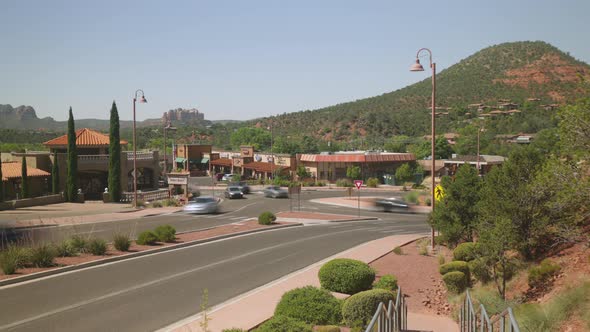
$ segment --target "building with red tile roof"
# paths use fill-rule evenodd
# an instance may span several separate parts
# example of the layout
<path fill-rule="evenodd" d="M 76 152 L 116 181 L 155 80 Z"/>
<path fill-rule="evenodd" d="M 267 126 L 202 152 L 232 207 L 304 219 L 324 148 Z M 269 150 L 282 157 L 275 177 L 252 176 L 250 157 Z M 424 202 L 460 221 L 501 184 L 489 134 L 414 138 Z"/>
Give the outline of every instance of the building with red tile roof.
<path fill-rule="evenodd" d="M 5 199 L 15 199 L 20 193 L 22 182 L 22 163 L 15 161 L 4 161 L 1 166 L 2 168 L 2 178 L 1 180 L 4 186 L 4 191 Z M 37 168 L 27 166 L 27 176 L 29 183 L 29 192 L 32 197 L 40 196 L 49 192 L 49 184 L 48 180 L 50 177 L 50 173 Z"/>

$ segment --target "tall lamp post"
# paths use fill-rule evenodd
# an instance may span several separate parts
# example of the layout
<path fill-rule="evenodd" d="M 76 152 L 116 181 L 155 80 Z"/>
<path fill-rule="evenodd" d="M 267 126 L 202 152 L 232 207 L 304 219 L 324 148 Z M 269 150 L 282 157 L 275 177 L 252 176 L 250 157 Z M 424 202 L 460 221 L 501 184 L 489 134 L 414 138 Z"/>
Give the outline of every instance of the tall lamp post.
<path fill-rule="evenodd" d="M 419 57 L 421 52 L 424 51 L 428 52 L 429 55 L 430 67 L 432 70 L 432 86 L 431 109 L 431 157 L 432 161 L 431 168 L 432 179 L 431 188 L 431 197 L 432 211 L 434 211 L 435 205 L 435 159 L 435 109 L 436 87 L 436 64 L 432 60 L 432 52 L 427 48 L 422 48 L 417 51 L 416 57 L 416 62 L 411 66 L 410 71 L 424 71 L 424 69 L 420 62 Z M 431 246 L 434 251 L 435 245 L 434 220 L 431 229 Z"/>
<path fill-rule="evenodd" d="M 167 173 L 167 132 L 170 131 L 176 131 L 176 127 L 171 127 L 171 122 L 169 121 L 167 121 L 163 129 L 164 133 L 164 150 L 163 148 L 164 154 L 164 177 Z M 171 162 L 174 163 L 174 161 Z"/>
<path fill-rule="evenodd" d="M 134 158 L 133 159 L 133 174 L 134 196 L 134 201 L 133 205 L 136 209 L 138 200 L 137 195 L 137 168 L 136 164 L 137 158 L 136 159 L 137 151 L 136 126 L 136 103 L 138 100 L 138 93 L 141 93 L 139 100 L 140 103 L 147 103 L 143 90 L 137 89 L 135 93 L 133 100 L 133 150 L 134 148 L 133 154 Z"/>

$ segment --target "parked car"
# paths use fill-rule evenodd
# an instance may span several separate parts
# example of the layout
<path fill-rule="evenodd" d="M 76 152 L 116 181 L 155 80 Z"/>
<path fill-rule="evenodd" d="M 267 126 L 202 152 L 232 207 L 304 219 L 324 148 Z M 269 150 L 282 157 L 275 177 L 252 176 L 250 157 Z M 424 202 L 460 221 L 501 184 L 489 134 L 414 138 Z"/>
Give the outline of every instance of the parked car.
<path fill-rule="evenodd" d="M 407 203 L 399 199 L 395 198 L 383 198 L 375 200 L 375 206 L 383 208 L 383 211 L 390 212 L 409 212 L 409 207 Z"/>
<path fill-rule="evenodd" d="M 189 213 L 194 213 L 203 214 L 214 213 L 218 212 L 219 208 L 219 200 L 216 198 L 208 196 L 201 196 L 203 197 L 198 197 L 188 202 L 183 209 L 184 212 Z"/>
<path fill-rule="evenodd" d="M 215 177 L 216 181 L 222 181 L 222 180 L 224 176 L 224 174 L 222 173 L 218 173 L 214 175 L 216 176 Z"/>
<path fill-rule="evenodd" d="M 229 184 L 229 186 L 234 186 L 238 187 L 243 194 L 249 194 L 251 190 L 249 185 L 245 182 L 241 181 L 239 182 L 234 182 Z"/>
<path fill-rule="evenodd" d="M 222 178 L 222 181 L 232 181 L 232 180 L 234 176 L 234 174 L 231 174 L 227 173 L 229 174 L 224 174 Z"/>
<path fill-rule="evenodd" d="M 288 198 L 288 191 L 278 186 L 268 186 L 270 187 L 266 187 L 263 191 L 265 197 L 280 198 Z"/>
<path fill-rule="evenodd" d="M 230 186 L 228 187 L 227 187 L 224 193 L 224 195 L 225 197 L 230 199 L 239 198 L 243 198 L 243 194 L 239 187 L 235 186 Z"/>

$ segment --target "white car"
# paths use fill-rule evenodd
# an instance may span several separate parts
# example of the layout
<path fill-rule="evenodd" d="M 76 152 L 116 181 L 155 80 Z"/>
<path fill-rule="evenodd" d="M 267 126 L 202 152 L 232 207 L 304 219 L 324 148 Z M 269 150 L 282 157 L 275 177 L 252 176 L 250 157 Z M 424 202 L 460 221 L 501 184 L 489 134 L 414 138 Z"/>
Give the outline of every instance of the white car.
<path fill-rule="evenodd" d="M 193 200 L 188 202 L 183 209 L 183 212 L 188 213 L 202 214 L 206 214 L 217 213 L 219 209 L 219 200 L 216 198 L 208 196 L 204 196 L 202 197 L 198 197 Z"/>

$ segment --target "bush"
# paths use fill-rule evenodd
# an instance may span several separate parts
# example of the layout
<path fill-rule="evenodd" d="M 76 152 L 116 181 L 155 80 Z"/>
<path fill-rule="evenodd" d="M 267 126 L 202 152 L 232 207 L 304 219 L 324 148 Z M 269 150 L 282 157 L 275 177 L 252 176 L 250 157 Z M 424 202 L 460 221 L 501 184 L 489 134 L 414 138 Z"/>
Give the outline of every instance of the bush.
<path fill-rule="evenodd" d="M 446 261 L 444 255 L 440 254 L 437 257 L 439 265 L 441 265 L 445 264 Z"/>
<path fill-rule="evenodd" d="M 467 263 L 463 261 L 451 261 L 453 262 L 446 263 L 439 266 L 439 271 L 441 275 L 444 275 L 450 272 L 453 272 L 458 271 L 464 273 L 467 278 L 468 281 L 470 277 L 470 273 L 469 268 Z"/>
<path fill-rule="evenodd" d="M 57 255 L 57 253 L 54 247 L 47 244 L 43 244 L 36 247 L 32 248 L 31 253 L 31 263 L 33 266 L 41 268 L 54 266 L 54 260 Z"/>
<path fill-rule="evenodd" d="M 548 259 L 544 259 L 539 265 L 535 267 L 531 267 L 528 272 L 528 283 L 531 288 L 542 286 L 548 283 L 550 279 L 555 275 L 561 270 L 561 266 L 555 263 Z"/>
<path fill-rule="evenodd" d="M 312 329 L 310 325 L 306 323 L 287 316 L 274 316 L 259 327 L 254 331 L 259 332 L 312 332 Z"/>
<path fill-rule="evenodd" d="M 71 237 L 69 241 L 72 247 L 75 251 L 79 253 L 83 253 L 86 252 L 87 242 L 87 241 L 83 236 L 79 235 L 75 235 Z"/>
<path fill-rule="evenodd" d="M 172 198 L 168 199 L 167 199 L 163 201 L 162 202 L 163 206 L 170 207 L 176 207 L 180 206 L 180 202 L 176 199 Z"/>
<path fill-rule="evenodd" d="M 76 248 L 72 245 L 71 241 L 65 240 L 55 245 L 57 256 L 62 257 L 70 257 L 75 256 L 78 252 Z"/>
<path fill-rule="evenodd" d="M 393 251 L 396 255 L 402 255 L 403 253 L 403 249 L 399 246 L 398 246 L 394 248 Z"/>
<path fill-rule="evenodd" d="M 151 231 L 145 231 L 141 233 L 140 233 L 136 242 L 137 244 L 142 245 L 155 245 L 157 241 L 157 237 L 155 233 Z"/>
<path fill-rule="evenodd" d="M 0 254 L 0 266 L 3 271 L 6 275 L 10 274 L 14 274 L 18 268 L 22 268 L 29 264 L 31 259 L 31 249 L 26 247 L 22 247 L 14 245 L 9 245 L 5 251 Z"/>
<path fill-rule="evenodd" d="M 174 242 L 176 238 L 175 236 L 176 232 L 175 228 L 169 225 L 161 225 L 156 228 L 154 232 L 157 237 L 158 241 L 163 242 Z"/>
<path fill-rule="evenodd" d="M 356 260 L 340 258 L 332 260 L 325 264 L 321 267 L 318 274 L 320 281 L 321 287 L 333 291 L 348 294 L 353 294 L 370 289 L 375 278 L 375 271 L 366 263 Z"/>
<path fill-rule="evenodd" d="M 106 254 L 107 248 L 107 242 L 104 240 L 99 238 L 95 238 L 91 240 L 90 240 L 88 244 L 88 250 L 92 255 L 99 256 L 103 256 Z"/>
<path fill-rule="evenodd" d="M 6 252 L 4 252 L 0 254 L 0 267 L 5 275 L 10 275 L 15 273 L 17 269 L 17 262 L 14 257 L 10 255 Z"/>
<path fill-rule="evenodd" d="M 270 225 L 276 220 L 276 216 L 271 212 L 267 211 L 262 213 L 261 213 L 258 218 L 258 223 L 262 225 Z"/>
<path fill-rule="evenodd" d="M 485 284 L 491 281 L 492 279 L 491 273 L 489 268 L 486 263 L 485 259 L 481 258 L 477 258 L 467 263 L 470 271 L 470 274 L 474 276 L 478 280 Z"/>
<path fill-rule="evenodd" d="M 345 301 L 342 308 L 342 315 L 345 323 L 349 326 L 356 325 L 361 321 L 364 326 L 368 323 L 374 314 L 380 303 L 384 303 L 387 307 L 389 300 L 395 301 L 394 292 L 381 289 L 374 289 L 372 290 L 364 291 L 353 295 L 347 299 Z"/>
<path fill-rule="evenodd" d="M 124 252 L 128 251 L 131 245 L 131 241 L 129 236 L 124 234 L 115 234 L 113 238 L 113 244 L 116 250 L 122 251 Z"/>
<path fill-rule="evenodd" d="M 373 284 L 373 289 L 383 289 L 391 291 L 395 291 L 398 287 L 397 283 L 397 279 L 395 276 L 391 275 L 383 275 L 380 279 Z"/>
<path fill-rule="evenodd" d="M 161 208 L 163 206 L 162 202 L 158 201 L 155 201 L 151 203 L 151 206 L 154 208 Z"/>
<path fill-rule="evenodd" d="M 431 198 L 426 198 L 425 201 L 426 206 L 431 206 L 432 204 Z"/>
<path fill-rule="evenodd" d="M 341 311 L 341 302 L 326 290 L 321 289 L 311 286 L 307 286 L 302 288 L 297 288 L 285 293 L 282 297 L 275 310 L 274 315 L 279 316 L 287 316 L 307 323 L 316 325 L 333 324 L 337 324 L 342 320 Z"/>
<path fill-rule="evenodd" d="M 331 325 L 327 325 L 325 326 L 316 326 L 315 332 L 339 332 L 341 331 L 339 326 Z"/>
<path fill-rule="evenodd" d="M 379 179 L 375 178 L 369 178 L 367 181 L 367 187 L 374 188 L 378 187 L 379 183 Z"/>
<path fill-rule="evenodd" d="M 403 200 L 410 203 L 417 204 L 419 195 L 418 192 L 414 191 L 410 191 L 412 192 L 409 192 L 403 196 Z"/>
<path fill-rule="evenodd" d="M 135 205 L 138 208 L 145 208 L 147 204 L 146 203 L 146 202 L 140 199 L 138 199 Z M 133 207 L 133 204 L 132 205 Z"/>
<path fill-rule="evenodd" d="M 347 179 L 338 179 L 336 182 L 336 186 L 341 187 L 353 187 L 351 180 Z"/>
<path fill-rule="evenodd" d="M 462 272 L 458 271 L 452 271 L 444 274 L 442 278 L 447 288 L 451 292 L 453 292 L 458 294 L 464 291 L 468 284 L 468 279 L 466 275 Z"/>
<path fill-rule="evenodd" d="M 468 262 L 473 260 L 477 257 L 478 253 L 478 247 L 476 243 L 472 242 L 466 242 L 458 245 L 453 251 L 453 259 L 456 261 L 463 261 Z"/>

